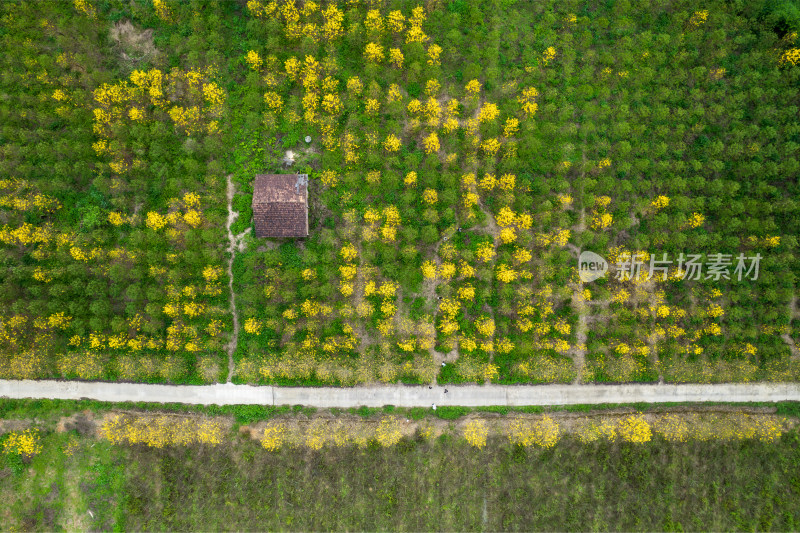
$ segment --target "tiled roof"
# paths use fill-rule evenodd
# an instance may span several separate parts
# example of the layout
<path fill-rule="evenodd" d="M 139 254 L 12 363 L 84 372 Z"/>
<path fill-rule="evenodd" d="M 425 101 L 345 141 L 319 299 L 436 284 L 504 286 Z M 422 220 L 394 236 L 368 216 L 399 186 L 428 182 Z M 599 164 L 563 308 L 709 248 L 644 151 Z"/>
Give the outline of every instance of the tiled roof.
<path fill-rule="evenodd" d="M 308 237 L 307 179 L 303 176 L 296 174 L 263 174 L 255 176 L 253 199 L 252 206 L 256 237 Z"/>

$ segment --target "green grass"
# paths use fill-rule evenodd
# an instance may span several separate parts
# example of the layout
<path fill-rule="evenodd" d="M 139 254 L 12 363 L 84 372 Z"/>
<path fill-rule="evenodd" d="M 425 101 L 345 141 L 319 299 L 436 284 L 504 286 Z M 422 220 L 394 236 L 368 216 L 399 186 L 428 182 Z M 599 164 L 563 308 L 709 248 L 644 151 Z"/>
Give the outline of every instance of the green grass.
<path fill-rule="evenodd" d="M 74 432 L 62 433 L 43 432 L 43 453 L 31 459 L 0 454 L 0 475 L 3 479 L 0 495 L 6 505 L 5 517 L 0 520 L 2 530 L 49 531 L 69 529 L 87 529 L 91 523 L 93 528 L 108 530 L 114 527 L 122 528 L 125 516 L 118 511 L 118 495 L 124 494 L 125 474 L 125 453 L 106 442 L 84 437 L 80 439 Z M 70 442 L 77 442 L 78 446 L 72 456 L 63 452 Z M 94 513 L 99 521 L 91 522 L 88 509 Z"/>
<path fill-rule="evenodd" d="M 236 424 L 249 424 L 292 413 L 311 416 L 318 410 L 312 407 L 290 406 L 233 405 L 229 406 L 210 405 L 206 406 L 198 405 L 149 403 L 143 402 L 104 402 L 89 400 L 41 400 L 0 398 L 0 419 L 34 419 L 51 422 L 80 411 L 87 410 L 99 413 L 116 409 L 184 413 L 199 413 L 211 416 L 233 416 Z M 346 409 L 329 409 L 333 415 L 344 411 L 367 418 L 384 413 L 407 417 L 416 420 L 428 417 L 437 417 L 443 419 L 456 419 L 473 412 L 497 413 L 504 414 L 516 412 L 525 413 L 537 413 L 558 411 L 584 412 L 631 408 L 642 412 L 668 410 L 672 408 L 704 406 L 763 407 L 775 408 L 778 415 L 800 418 L 800 402 L 779 402 L 773 403 L 761 402 L 743 403 L 723 402 L 685 403 L 674 402 L 658 404 L 637 403 L 633 404 L 606 404 L 554 406 L 524 406 L 518 407 L 498 406 L 476 407 L 454 406 L 437 406 L 436 412 L 428 407 L 405 408 L 387 405 L 380 408 L 363 407 Z"/>
<path fill-rule="evenodd" d="M 566 437 L 550 450 L 517 448 L 502 440 L 491 440 L 484 450 L 471 449 L 462 439 L 452 438 L 431 442 L 407 439 L 392 449 L 345 447 L 315 451 L 287 449 L 274 453 L 263 450 L 256 442 L 237 438 L 217 447 L 150 449 L 143 447 L 115 447 L 83 438 L 74 457 L 66 457 L 59 449 L 69 434 L 50 435 L 45 438 L 45 451 L 20 473 L 12 473 L 6 463 L 1 468 L 6 507 L 3 529 L 53 530 L 64 527 L 70 517 L 80 516 L 81 528 L 128 530 L 482 530 L 796 530 L 800 525 L 800 437 L 793 431 L 774 444 L 755 441 L 669 443 L 660 440 L 646 445 L 597 443 L 586 446 Z M 68 498 L 68 487 L 77 480 L 77 497 Z"/>

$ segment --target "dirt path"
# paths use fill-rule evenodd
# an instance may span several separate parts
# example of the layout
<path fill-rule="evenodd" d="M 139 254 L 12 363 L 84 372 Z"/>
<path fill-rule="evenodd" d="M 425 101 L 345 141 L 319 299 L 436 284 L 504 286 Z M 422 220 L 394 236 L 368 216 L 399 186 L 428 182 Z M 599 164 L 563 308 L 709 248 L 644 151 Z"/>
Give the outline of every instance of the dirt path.
<path fill-rule="evenodd" d="M 800 350 L 798 347 L 800 343 L 795 342 L 793 338 L 787 333 L 781 336 L 783 340 L 789 347 L 791 354 L 792 359 L 800 359 Z"/>
<path fill-rule="evenodd" d="M 582 294 L 584 286 L 583 282 L 579 279 L 575 285 L 570 303 L 578 317 L 575 333 L 576 337 L 576 343 L 572 350 L 573 360 L 576 372 L 576 376 L 572 384 L 577 384 L 581 383 L 583 375 L 583 370 L 585 363 L 589 308 L 590 302 L 583 301 L 580 295 Z M 574 256 L 577 262 L 581 251 L 573 243 L 567 243 L 566 247 Z"/>
<path fill-rule="evenodd" d="M 796 341 L 791 335 L 792 331 L 790 331 L 781 335 L 782 340 L 787 344 L 790 350 L 792 359 L 800 360 L 800 342 Z M 789 314 L 790 320 L 800 317 L 800 314 L 797 309 L 797 295 L 794 295 L 789 304 Z"/>
<path fill-rule="evenodd" d="M 581 296 L 584 289 L 584 284 L 580 277 L 575 285 L 571 301 L 571 305 L 578 316 L 578 320 L 575 333 L 576 337 L 576 343 L 572 351 L 576 374 L 573 384 L 577 385 L 582 382 L 584 372 L 586 353 L 587 352 L 586 345 L 588 337 L 588 323 L 589 307 L 588 302 L 584 301 Z M 585 206 L 582 206 L 579 214 L 579 223 L 571 228 L 576 235 L 582 233 L 586 230 L 585 213 Z M 566 247 L 575 255 L 575 259 L 579 262 L 581 250 L 572 243 L 567 243 Z M 584 171 L 586 160 L 585 148 L 587 144 L 584 142 L 581 151 L 582 162 L 581 179 L 586 175 Z M 583 189 L 579 193 L 582 195 Z"/>
<path fill-rule="evenodd" d="M 433 317 L 435 323 L 435 318 L 438 313 L 439 299 L 436 293 L 437 288 L 442 282 L 438 275 L 441 264 L 441 260 L 437 253 L 433 260 L 435 264 L 437 272 L 437 276 L 433 279 L 424 279 L 422 288 L 420 295 L 428 304 L 434 306 L 434 312 Z M 457 348 L 448 354 L 437 351 L 434 342 L 428 350 L 429 354 L 438 370 L 444 361 L 454 360 L 458 357 L 451 357 L 450 354 L 457 353 Z M 442 237 L 434 246 L 437 251 L 444 241 Z M 430 385 L 437 385 L 437 378 L 435 375 Z"/>
<path fill-rule="evenodd" d="M 577 297 L 583 291 L 583 283 L 578 283 L 578 291 L 573 293 L 572 303 L 573 307 L 578 315 L 578 320 L 576 328 L 576 344 L 573 351 L 576 374 L 573 384 L 579 384 L 582 380 L 585 363 L 587 336 L 588 327 L 587 322 L 588 306 Z"/>
<path fill-rule="evenodd" d="M 497 240 L 501 230 L 496 221 L 494 216 L 491 212 L 487 210 L 481 201 L 479 201 L 478 206 L 485 216 L 485 220 L 484 222 L 486 226 L 485 233 L 489 234 L 495 241 L 494 247 L 495 252 L 498 246 Z"/>
<path fill-rule="evenodd" d="M 233 319 L 233 332 L 230 341 L 227 346 L 228 358 L 228 370 L 227 383 L 231 383 L 235 367 L 233 357 L 238 344 L 239 324 L 239 319 L 235 301 L 235 295 L 233 285 L 233 264 L 236 252 L 244 249 L 243 237 L 250 232 L 250 228 L 238 235 L 234 236 L 231 230 L 232 225 L 238 217 L 239 213 L 232 210 L 232 203 L 235 193 L 235 188 L 230 175 L 227 175 L 227 201 L 228 215 L 226 225 L 226 229 L 229 241 L 228 251 L 230 255 L 229 257 L 228 270 L 230 298 L 230 308 Z"/>

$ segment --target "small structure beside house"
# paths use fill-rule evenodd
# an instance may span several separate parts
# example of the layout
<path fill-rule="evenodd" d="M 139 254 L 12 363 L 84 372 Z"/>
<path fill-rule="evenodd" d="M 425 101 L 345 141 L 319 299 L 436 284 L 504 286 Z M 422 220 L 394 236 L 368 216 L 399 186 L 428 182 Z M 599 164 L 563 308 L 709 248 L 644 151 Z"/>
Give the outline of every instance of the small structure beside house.
<path fill-rule="evenodd" d="M 270 237 L 277 238 L 295 238 L 308 236 L 308 174 L 261 174 L 255 176 L 252 205 L 255 234 L 258 238 Z"/>

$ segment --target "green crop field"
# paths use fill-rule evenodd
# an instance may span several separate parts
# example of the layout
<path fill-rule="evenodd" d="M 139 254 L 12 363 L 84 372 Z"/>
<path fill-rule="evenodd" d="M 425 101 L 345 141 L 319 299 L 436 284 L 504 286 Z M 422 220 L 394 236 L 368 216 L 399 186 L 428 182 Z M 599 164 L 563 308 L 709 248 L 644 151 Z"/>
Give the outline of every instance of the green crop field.
<path fill-rule="evenodd" d="M 800 375 L 797 291 L 799 225 L 798 8 L 793 2 L 625 0 L 595 2 L 451 1 L 252 1 L 77 0 L 0 3 L 0 232 L 0 377 L 203 383 L 222 381 L 283 384 L 462 383 L 795 381 Z M 308 173 L 309 236 L 301 239 L 255 238 L 251 204 L 255 174 Z M 590 250 L 609 262 L 609 274 L 591 282 L 579 276 L 578 252 Z"/>

